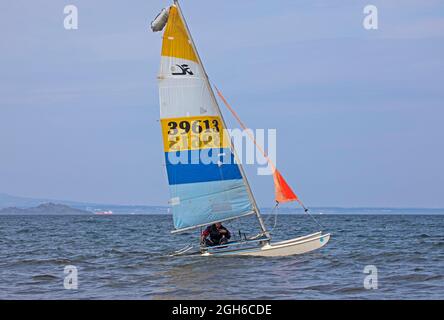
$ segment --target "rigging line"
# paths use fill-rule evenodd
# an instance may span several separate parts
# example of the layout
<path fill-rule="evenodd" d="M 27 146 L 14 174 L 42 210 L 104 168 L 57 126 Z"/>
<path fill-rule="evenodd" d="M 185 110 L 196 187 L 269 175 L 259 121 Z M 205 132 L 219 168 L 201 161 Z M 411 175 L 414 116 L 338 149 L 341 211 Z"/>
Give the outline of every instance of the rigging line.
<path fill-rule="evenodd" d="M 322 229 L 320 230 L 324 230 L 324 228 L 322 224 L 316 219 L 315 218 L 310 212 L 310 210 L 304 206 L 302 202 L 298 201 L 304 210 L 305 213 L 309 215 L 309 217 Z"/>
<path fill-rule="evenodd" d="M 239 124 L 246 132 L 249 137 L 257 148 L 262 154 L 267 161 L 267 162 L 271 165 L 273 173 L 276 169 L 276 168 L 274 164 L 260 145 L 258 145 L 252 133 L 251 132 L 242 121 L 238 115 L 235 111 L 229 104 L 217 87 L 213 84 L 215 88 L 218 95 L 229 110 L 235 118 Z"/>
<path fill-rule="evenodd" d="M 270 214 L 271 217 L 268 218 L 266 222 L 268 223 L 272 218 L 274 212 L 274 224 L 272 228 L 267 232 L 270 233 L 274 230 L 277 225 L 277 221 L 278 209 L 279 203 L 277 200 L 276 203 L 272 210 Z M 259 233 L 258 236 L 260 236 L 264 234 L 263 232 L 261 233 Z"/>
<path fill-rule="evenodd" d="M 260 145 L 258 145 L 254 137 L 251 132 L 242 121 L 236 112 L 229 104 L 225 98 L 216 86 L 213 84 L 215 88 L 218 95 L 225 105 L 229 110 L 235 118 L 239 124 L 247 133 L 247 134 L 254 144 L 263 155 L 264 157 L 268 162 L 272 168 L 273 173 L 276 169 L 276 168 L 274 164 Z M 324 229 L 322 225 L 312 216 L 308 209 L 302 202 L 298 197 L 296 200 L 301 206 L 304 210 L 304 212 L 308 214 L 316 223 L 317 225 L 321 227 L 321 229 Z"/>
<path fill-rule="evenodd" d="M 278 202 L 276 202 L 275 206 L 273 208 L 270 213 L 270 217 L 267 218 L 266 222 L 269 223 L 269 220 L 270 222 L 273 215 L 273 212 L 274 214 L 276 208 L 278 204 Z"/>
<path fill-rule="evenodd" d="M 276 203 L 271 213 L 272 215 L 275 211 L 274 218 L 274 224 L 270 231 L 271 233 L 274 230 L 277 225 L 277 221 L 278 211 L 279 202 L 277 200 Z"/>

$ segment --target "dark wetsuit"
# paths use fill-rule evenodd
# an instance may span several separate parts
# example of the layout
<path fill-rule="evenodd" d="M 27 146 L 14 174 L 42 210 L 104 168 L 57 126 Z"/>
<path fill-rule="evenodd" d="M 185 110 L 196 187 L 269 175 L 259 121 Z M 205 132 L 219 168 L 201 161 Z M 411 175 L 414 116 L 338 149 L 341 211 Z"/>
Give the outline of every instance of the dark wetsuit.
<path fill-rule="evenodd" d="M 221 226 L 218 230 L 215 224 L 209 226 L 202 232 L 202 236 L 205 237 L 205 244 L 210 246 L 217 245 L 225 244 L 231 236 L 230 232 L 223 226 Z M 225 229 L 226 233 L 222 234 L 221 235 L 220 231 Z M 206 238 L 209 236 L 211 241 L 210 241 Z"/>

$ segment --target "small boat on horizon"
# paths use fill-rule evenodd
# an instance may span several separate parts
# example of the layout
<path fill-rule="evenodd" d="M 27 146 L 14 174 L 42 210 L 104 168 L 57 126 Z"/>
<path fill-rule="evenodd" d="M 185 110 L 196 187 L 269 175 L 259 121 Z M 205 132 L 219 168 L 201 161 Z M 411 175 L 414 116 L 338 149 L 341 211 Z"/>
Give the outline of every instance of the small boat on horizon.
<path fill-rule="evenodd" d="M 111 215 L 114 213 L 110 210 L 106 211 L 96 211 L 95 214 L 98 215 Z"/>

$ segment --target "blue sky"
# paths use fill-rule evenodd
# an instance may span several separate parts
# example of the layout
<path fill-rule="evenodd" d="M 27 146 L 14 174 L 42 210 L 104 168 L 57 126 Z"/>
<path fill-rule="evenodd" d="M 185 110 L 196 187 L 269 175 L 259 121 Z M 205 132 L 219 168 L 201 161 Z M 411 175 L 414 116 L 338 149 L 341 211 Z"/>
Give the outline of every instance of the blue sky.
<path fill-rule="evenodd" d="M 444 4 L 440 1 L 278 1 L 182 1 L 183 9 L 210 78 L 224 93 L 246 124 L 254 128 L 277 128 L 278 166 L 285 177 L 306 204 L 313 206 L 357 206 L 444 207 L 444 125 L 444 41 Z M 0 10 L 0 192 L 26 196 L 121 204 L 167 204 L 168 193 L 160 135 L 157 84 L 156 79 L 160 56 L 161 34 L 149 31 L 149 22 L 169 1 L 42 1 L 1 2 Z M 257 175 L 254 167 L 247 167 L 247 172 L 259 204 L 270 207 L 273 201 L 273 186 L 271 177 Z M 79 30 L 67 32 L 63 27 L 63 6 L 72 3 L 79 8 Z M 362 27 L 363 9 L 366 4 L 377 5 L 379 12 L 379 30 L 368 31 Z M 234 124 L 227 111 L 222 109 L 230 123 Z"/>

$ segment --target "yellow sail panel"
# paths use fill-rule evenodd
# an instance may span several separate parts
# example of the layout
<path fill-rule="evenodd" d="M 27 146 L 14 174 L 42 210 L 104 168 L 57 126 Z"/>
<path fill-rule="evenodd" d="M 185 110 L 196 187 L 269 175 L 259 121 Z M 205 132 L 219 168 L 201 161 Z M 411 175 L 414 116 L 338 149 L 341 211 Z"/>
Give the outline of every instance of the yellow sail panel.
<path fill-rule="evenodd" d="M 161 119 L 161 123 L 163 138 L 165 152 L 169 152 L 189 150 L 195 150 L 213 148 L 229 148 L 229 136 L 224 132 L 223 124 L 219 116 L 198 116 L 196 117 L 192 117 Z"/>
<path fill-rule="evenodd" d="M 179 58 L 188 60 L 198 62 L 197 56 L 194 50 L 190 40 L 187 34 L 186 28 L 184 23 L 175 5 L 170 7 L 168 20 L 166 28 L 163 35 L 162 50 L 161 55 L 164 56 Z"/>

